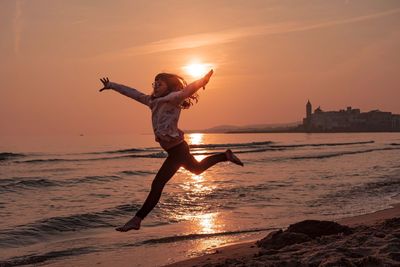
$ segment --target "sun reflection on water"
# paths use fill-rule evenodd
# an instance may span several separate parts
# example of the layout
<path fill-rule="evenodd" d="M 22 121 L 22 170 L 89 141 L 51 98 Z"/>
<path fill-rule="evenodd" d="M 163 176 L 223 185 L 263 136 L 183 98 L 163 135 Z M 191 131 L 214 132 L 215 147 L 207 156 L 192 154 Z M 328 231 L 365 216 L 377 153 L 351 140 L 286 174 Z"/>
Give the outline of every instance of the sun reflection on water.
<path fill-rule="evenodd" d="M 226 232 L 226 226 L 223 220 L 223 218 L 219 212 L 210 213 L 198 214 L 191 217 L 192 225 L 192 232 L 200 234 L 212 234 L 217 233 Z M 231 241 L 232 237 L 223 235 L 219 236 L 211 236 L 200 239 L 194 242 L 193 252 L 205 252 L 214 249 L 223 245 L 230 241 Z"/>
<path fill-rule="evenodd" d="M 203 140 L 204 134 L 200 133 L 190 133 L 192 134 L 188 134 L 189 140 L 188 139 L 190 145 L 191 144 L 196 145 L 203 144 Z"/>
<path fill-rule="evenodd" d="M 211 198 L 211 194 L 216 190 L 217 186 L 213 182 L 213 178 L 212 173 L 206 171 L 198 175 L 192 173 L 185 168 L 180 171 L 188 177 L 180 186 L 185 193 L 181 198 L 182 201 L 192 206 L 180 214 L 178 219 L 182 219 L 186 221 L 190 221 L 190 232 L 198 234 L 211 234 L 225 232 L 226 228 L 223 218 L 219 212 L 208 213 L 215 204 Z M 229 240 L 229 236 L 211 236 L 209 237 L 200 239 L 194 243 L 196 244 L 193 251 L 202 251 L 217 247 L 224 244 Z M 204 134 L 200 133 L 187 134 L 189 145 L 200 145 L 204 144 Z M 200 147 L 191 147 L 191 153 L 199 154 L 208 152 L 207 150 Z M 200 161 L 207 156 L 205 155 L 195 155 L 196 160 Z"/>
<path fill-rule="evenodd" d="M 204 214 L 200 215 L 197 217 L 199 228 L 200 228 L 202 233 L 215 233 L 216 231 L 215 232 L 216 224 L 215 226 L 216 213 L 207 213 L 209 214 Z"/>
<path fill-rule="evenodd" d="M 187 197 L 191 199 L 191 200 L 204 199 L 207 195 L 211 193 L 215 190 L 216 186 L 211 183 L 210 180 L 210 176 L 206 175 L 206 172 L 199 175 L 193 174 L 186 170 L 182 170 L 183 173 L 189 174 L 190 178 L 185 181 L 181 186 L 184 191 L 187 192 Z"/>
<path fill-rule="evenodd" d="M 203 138 L 204 140 L 204 134 L 200 133 L 190 133 L 192 134 L 188 134 L 188 141 L 190 145 L 200 145 L 204 144 Z M 207 150 L 195 148 L 193 152 L 198 153 L 198 154 L 207 152 Z M 207 156 L 205 155 L 195 155 L 193 156 L 197 159 L 196 160 L 200 161 Z"/>

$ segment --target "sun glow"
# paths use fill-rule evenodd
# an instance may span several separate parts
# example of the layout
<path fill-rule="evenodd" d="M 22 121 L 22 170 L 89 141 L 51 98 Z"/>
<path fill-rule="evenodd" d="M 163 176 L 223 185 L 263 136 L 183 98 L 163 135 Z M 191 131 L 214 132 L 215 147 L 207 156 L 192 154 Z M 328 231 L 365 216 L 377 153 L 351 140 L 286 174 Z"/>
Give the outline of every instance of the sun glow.
<path fill-rule="evenodd" d="M 199 145 L 204 144 L 203 138 L 204 136 L 204 134 L 200 133 L 193 133 L 188 135 L 189 137 L 189 144 L 192 145 Z M 193 148 L 196 153 L 199 154 L 207 152 L 206 150 L 197 148 Z M 205 155 L 195 155 L 196 160 L 200 161 L 207 156 Z"/>
<path fill-rule="evenodd" d="M 214 68 L 212 64 L 206 63 L 199 63 L 195 62 L 197 63 L 191 63 L 183 67 L 183 70 L 188 74 L 194 78 L 199 78 L 203 76 L 209 71 Z"/>
<path fill-rule="evenodd" d="M 200 133 L 193 133 L 189 134 L 189 143 L 195 145 L 203 144 L 203 138 L 204 134 Z"/>

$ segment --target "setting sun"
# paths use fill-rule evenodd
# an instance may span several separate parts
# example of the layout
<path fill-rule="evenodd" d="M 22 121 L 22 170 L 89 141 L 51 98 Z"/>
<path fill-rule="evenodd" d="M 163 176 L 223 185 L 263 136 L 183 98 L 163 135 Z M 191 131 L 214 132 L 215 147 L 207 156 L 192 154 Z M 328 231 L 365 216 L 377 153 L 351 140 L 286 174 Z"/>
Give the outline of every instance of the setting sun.
<path fill-rule="evenodd" d="M 0 82 L 0 251 L 0 266 L 28 265 L 67 266 L 260 266 L 315 265 L 344 266 L 400 266 L 400 0 L 279 1 L 275 0 L 227 1 L 204 0 L 200 1 L 88 0 L 75 1 L 27 0 L 0 0 Z"/>
<path fill-rule="evenodd" d="M 186 73 L 190 75 L 194 78 L 199 78 L 203 76 L 210 70 L 213 68 L 212 64 L 206 63 L 192 63 L 183 67 L 183 68 L 185 72 Z"/>

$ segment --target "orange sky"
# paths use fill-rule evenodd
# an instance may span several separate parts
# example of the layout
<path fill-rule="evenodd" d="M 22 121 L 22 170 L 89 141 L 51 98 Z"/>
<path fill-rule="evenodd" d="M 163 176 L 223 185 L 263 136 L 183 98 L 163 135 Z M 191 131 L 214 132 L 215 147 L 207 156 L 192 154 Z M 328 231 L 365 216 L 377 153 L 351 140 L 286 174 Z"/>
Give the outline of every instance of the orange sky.
<path fill-rule="evenodd" d="M 147 93 L 151 93 L 151 83 L 158 72 L 174 72 L 192 80 L 181 68 L 194 60 L 215 65 L 215 74 L 205 91 L 201 90 L 199 103 L 182 113 L 180 124 L 181 129 L 201 129 L 223 124 L 241 125 L 300 121 L 304 115 L 307 99 L 326 110 L 337 110 L 350 105 L 365 111 L 376 109 L 400 113 L 400 52 L 400 1 L 266 1 L 152 1 L 108 1 L 2 0 L 0 4 L 0 82 L 0 135 L 139 133 L 151 132 L 150 111 L 144 106 L 115 92 L 107 91 L 99 93 L 99 77 L 108 76 L 113 81 L 129 85 Z"/>

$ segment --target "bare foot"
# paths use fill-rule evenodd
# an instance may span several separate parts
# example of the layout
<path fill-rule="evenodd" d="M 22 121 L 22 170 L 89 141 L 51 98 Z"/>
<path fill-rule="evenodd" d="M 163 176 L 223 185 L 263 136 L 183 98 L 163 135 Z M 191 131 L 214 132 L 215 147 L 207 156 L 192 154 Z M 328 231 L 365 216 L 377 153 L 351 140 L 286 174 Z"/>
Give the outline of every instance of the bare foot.
<path fill-rule="evenodd" d="M 240 159 L 229 149 L 227 151 L 226 149 L 226 153 L 225 151 L 228 161 L 229 161 L 238 165 L 243 166 L 244 166 L 244 165 Z"/>
<path fill-rule="evenodd" d="M 125 232 L 135 229 L 133 230 L 139 230 L 142 219 L 136 216 L 131 219 L 124 225 L 121 227 L 116 228 L 116 231 Z"/>

